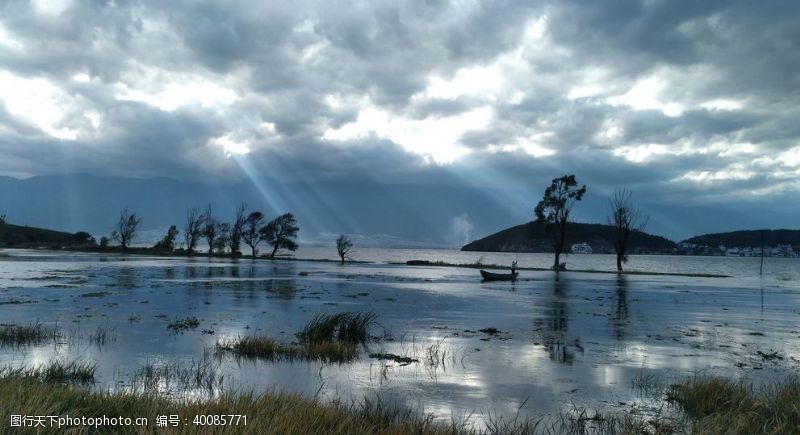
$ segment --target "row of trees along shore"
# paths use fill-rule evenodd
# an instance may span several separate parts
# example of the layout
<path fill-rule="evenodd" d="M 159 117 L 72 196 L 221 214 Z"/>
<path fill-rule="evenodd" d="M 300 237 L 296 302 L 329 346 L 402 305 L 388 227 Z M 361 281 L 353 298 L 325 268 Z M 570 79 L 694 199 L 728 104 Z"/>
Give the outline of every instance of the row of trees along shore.
<path fill-rule="evenodd" d="M 259 211 L 247 212 L 247 205 L 243 203 L 235 210 L 234 220 L 229 223 L 217 219 L 210 204 L 203 212 L 197 207 L 187 210 L 185 225 L 183 231 L 185 246 L 176 249 L 176 240 L 180 232 L 174 224 L 170 227 L 163 238 L 150 249 L 159 253 L 184 253 L 188 255 L 196 255 L 198 243 L 204 238 L 208 242 L 208 255 L 229 253 L 235 256 L 241 255 L 241 247 L 243 243 L 249 246 L 252 259 L 257 256 L 259 243 L 264 242 L 271 247 L 270 258 L 274 258 L 281 250 L 295 251 L 298 247 L 296 240 L 299 229 L 293 213 L 283 214 L 267 222 L 263 213 Z M 557 272 L 565 269 L 565 264 L 560 262 L 560 256 L 565 250 L 571 212 L 576 203 L 582 200 L 587 190 L 585 185 L 579 185 L 574 174 L 553 178 L 534 210 L 537 222 L 546 224 L 553 234 L 554 262 L 553 269 Z M 615 191 L 609 202 L 609 214 L 608 223 L 613 229 L 613 245 L 616 255 L 617 271 L 621 271 L 628 258 L 628 243 L 631 233 L 644 230 L 648 220 L 633 203 L 631 191 L 625 188 Z M 121 212 L 110 239 L 104 236 L 100 243 L 101 249 L 108 248 L 110 240 L 116 242 L 123 251 L 128 249 L 137 232 L 141 219 L 126 207 Z M 347 235 L 341 235 L 336 241 L 337 252 L 343 264 L 353 253 L 353 242 Z"/>
<path fill-rule="evenodd" d="M 184 244 L 180 247 L 176 246 L 176 240 L 181 232 L 176 225 L 170 226 L 163 238 L 150 248 L 144 250 L 157 253 L 173 253 L 189 255 L 199 254 L 198 245 L 204 238 L 209 248 L 206 254 L 241 256 L 242 245 L 249 246 L 251 258 L 257 258 L 259 245 L 263 242 L 270 246 L 271 250 L 268 256 L 273 259 L 281 250 L 296 251 L 298 247 L 296 239 L 299 228 L 293 213 L 285 213 L 267 222 L 265 216 L 261 211 L 248 212 L 246 204 L 242 203 L 236 208 L 232 222 L 226 222 L 217 218 L 211 205 L 204 210 L 194 207 L 187 210 L 183 233 Z M 127 251 L 131 248 L 131 242 L 136 238 L 142 219 L 126 207 L 121 211 L 110 238 L 105 236 L 101 238 L 100 249 L 110 249 L 110 242 L 117 243 L 118 250 Z M 336 242 L 337 251 L 342 263 L 351 258 L 353 251 L 353 242 L 347 235 L 340 235 Z"/>
<path fill-rule="evenodd" d="M 576 203 L 582 200 L 587 190 L 585 185 L 579 185 L 574 174 L 571 174 L 552 179 L 551 183 L 545 190 L 542 198 L 535 207 L 536 222 L 544 223 L 553 234 L 554 262 L 553 269 L 557 272 L 565 269 L 565 264 L 560 262 L 560 256 L 566 247 L 567 234 L 571 212 Z M 623 270 L 623 265 L 628 259 L 628 242 L 631 234 L 636 231 L 643 231 L 647 224 L 649 218 L 643 215 L 635 205 L 632 198 L 632 192 L 625 188 L 614 191 L 613 197 L 609 199 L 609 212 L 608 223 L 612 228 L 612 242 L 616 255 L 616 264 L 618 272 Z"/>

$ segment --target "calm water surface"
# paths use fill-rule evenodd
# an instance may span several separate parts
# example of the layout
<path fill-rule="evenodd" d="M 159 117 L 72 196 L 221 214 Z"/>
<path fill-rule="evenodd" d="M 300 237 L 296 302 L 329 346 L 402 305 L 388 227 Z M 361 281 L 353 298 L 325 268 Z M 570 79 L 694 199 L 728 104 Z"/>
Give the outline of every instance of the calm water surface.
<path fill-rule="evenodd" d="M 797 275 L 800 261 L 793 259 L 766 259 L 764 277 L 759 277 L 757 259 L 710 257 L 632 257 L 630 269 L 670 272 L 721 273 L 733 278 L 707 278 L 668 276 L 617 276 L 613 274 L 565 272 L 557 279 L 552 272 L 523 272 L 520 283 L 480 283 L 475 269 L 403 266 L 386 263 L 418 259 L 440 260 L 457 263 L 509 263 L 516 255 L 446 251 L 360 250 L 355 258 L 380 263 L 339 265 L 331 262 L 167 258 L 10 250 L 0 254 L 0 324 L 28 324 L 38 321 L 65 332 L 59 343 L 24 347 L 0 347 L 0 357 L 6 365 L 34 365 L 55 360 L 96 362 L 99 388 L 131 388 L 137 371 L 144 365 L 199 364 L 219 340 L 249 335 L 265 335 L 289 342 L 316 313 L 374 309 L 378 319 L 368 351 L 352 364 L 276 363 L 213 358 L 216 372 L 224 376 L 224 387 L 244 390 L 281 389 L 329 399 L 356 399 L 376 395 L 449 420 L 471 414 L 479 422 L 489 413 L 512 417 L 519 411 L 529 417 L 552 413 L 573 404 L 599 409 L 623 406 L 645 410 L 654 404 L 633 387 L 635 380 L 652 374 L 668 383 L 699 373 L 746 377 L 756 382 L 795 375 L 800 364 L 800 297 Z M 613 259 L 604 255 L 568 256 L 568 268 L 602 270 L 613 268 Z M 368 358 L 369 352 L 392 352 L 421 360 L 406 366 Z M 182 333 L 171 332 L 166 325 L 186 316 L 197 316 L 201 326 Z M 519 254 L 520 266 L 547 267 L 550 255 Z M 297 257 L 332 258 L 331 248 L 304 248 Z M 88 337 L 100 327 L 110 330 L 112 339 L 102 346 L 91 342 Z M 432 344 L 440 349 L 438 363 L 427 360 Z M 502 331 L 495 336 L 477 331 L 489 326 Z M 765 359 L 760 355 L 775 352 L 783 359 Z"/>

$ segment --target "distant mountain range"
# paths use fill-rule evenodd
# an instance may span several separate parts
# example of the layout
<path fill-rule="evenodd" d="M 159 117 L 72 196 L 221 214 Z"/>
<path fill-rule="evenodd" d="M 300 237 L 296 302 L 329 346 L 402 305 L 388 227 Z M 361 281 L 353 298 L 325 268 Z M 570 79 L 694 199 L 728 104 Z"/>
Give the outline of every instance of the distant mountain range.
<path fill-rule="evenodd" d="M 498 232 L 463 246 L 461 251 L 525 252 L 552 252 L 552 232 L 544 223 L 528 222 Z M 567 235 L 567 246 L 572 244 L 585 242 L 589 244 L 595 253 L 613 253 L 612 237 L 613 229 L 610 225 L 579 223 L 569 224 Z M 665 253 L 672 252 L 677 246 L 674 242 L 666 238 L 635 230 L 630 236 L 629 247 L 631 253 Z"/>
<path fill-rule="evenodd" d="M 502 186 L 473 182 L 467 183 L 456 173 L 449 179 L 410 179 L 400 183 L 383 183 L 369 180 L 283 181 L 267 177 L 239 180 L 211 180 L 200 182 L 162 178 L 126 178 L 74 174 L 39 176 L 23 179 L 0 176 L 0 215 L 6 214 L 8 222 L 25 226 L 56 229 L 70 233 L 86 231 L 97 237 L 109 234 L 123 207 L 127 206 L 143 219 L 139 235 L 133 244 L 151 245 L 161 238 L 170 225 L 184 226 L 187 208 L 212 204 L 218 218 L 229 221 L 236 206 L 244 200 L 251 210 L 260 210 L 269 218 L 288 211 L 296 215 L 300 226 L 299 240 L 305 244 L 329 244 L 340 234 L 353 235 L 361 246 L 392 247 L 459 247 L 481 235 L 531 219 L 534 206 L 541 197 L 541 186 Z M 746 228 L 779 228 L 800 225 L 799 212 L 777 211 L 763 214 L 763 209 L 747 204 L 732 203 L 685 206 L 641 202 L 641 211 L 651 217 L 646 231 L 675 240 L 682 240 L 693 235 Z M 608 212 L 607 195 L 592 192 L 577 206 L 573 215 L 576 220 L 586 222 L 605 222 Z"/>

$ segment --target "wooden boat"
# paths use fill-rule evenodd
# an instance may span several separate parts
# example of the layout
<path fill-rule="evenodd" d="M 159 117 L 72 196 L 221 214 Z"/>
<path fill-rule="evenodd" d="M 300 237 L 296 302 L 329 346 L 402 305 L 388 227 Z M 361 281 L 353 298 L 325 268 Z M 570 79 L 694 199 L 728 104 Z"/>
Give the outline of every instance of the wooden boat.
<path fill-rule="evenodd" d="M 502 274 L 489 272 L 484 270 L 480 270 L 481 275 L 484 281 L 516 281 L 519 274 L 518 272 L 512 273 Z"/>

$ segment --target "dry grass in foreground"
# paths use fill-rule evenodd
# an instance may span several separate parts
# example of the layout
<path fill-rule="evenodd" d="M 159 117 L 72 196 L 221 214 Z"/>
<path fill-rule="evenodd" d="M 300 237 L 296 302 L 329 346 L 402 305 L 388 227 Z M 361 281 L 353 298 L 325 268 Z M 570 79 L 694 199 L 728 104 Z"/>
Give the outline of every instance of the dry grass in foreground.
<path fill-rule="evenodd" d="M 115 416 L 148 418 L 151 426 L 146 428 L 101 428 L 96 432 L 135 433 L 218 433 L 260 434 L 267 433 L 294 434 L 324 433 L 329 434 L 370 434 L 374 433 L 393 434 L 449 434 L 461 432 L 459 428 L 435 424 L 430 417 L 419 417 L 410 411 L 400 410 L 375 402 L 367 402 L 354 405 L 331 404 L 327 405 L 292 394 L 270 393 L 259 395 L 226 393 L 213 400 L 177 402 L 159 394 L 144 394 L 93 392 L 67 385 L 47 383 L 19 376 L 6 376 L 0 380 L 0 412 L 3 416 L 0 432 L 6 433 L 16 429 L 10 427 L 10 415 L 62 415 L 93 417 Z M 195 415 L 215 415 L 240 414 L 247 415 L 247 425 L 220 427 L 187 425 L 168 431 L 154 427 L 157 415 L 174 415 L 192 420 Z M 36 433 L 54 433 L 57 431 L 48 429 Z M 94 433 L 90 429 L 71 433 Z"/>

